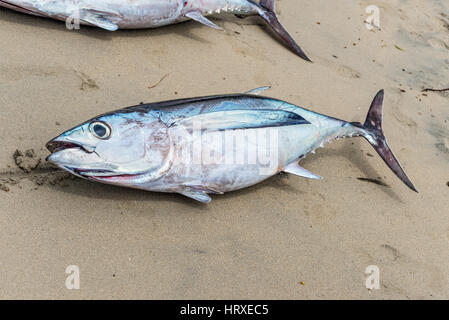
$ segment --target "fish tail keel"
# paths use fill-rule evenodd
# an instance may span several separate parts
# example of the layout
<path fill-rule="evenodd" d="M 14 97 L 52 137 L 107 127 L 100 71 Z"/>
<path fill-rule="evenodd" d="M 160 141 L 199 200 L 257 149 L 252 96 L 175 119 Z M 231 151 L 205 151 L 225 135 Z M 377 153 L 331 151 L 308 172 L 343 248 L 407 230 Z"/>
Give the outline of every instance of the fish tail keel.
<path fill-rule="evenodd" d="M 275 12 L 275 0 L 261 0 L 257 3 L 253 0 L 246 0 L 254 6 L 256 11 L 268 24 L 272 29 L 275 34 L 281 39 L 288 48 L 296 54 L 303 59 L 307 61 L 312 62 L 280 22 Z"/>
<path fill-rule="evenodd" d="M 404 171 L 387 143 L 382 126 L 382 112 L 384 96 L 384 91 L 380 90 L 376 95 L 370 107 L 366 120 L 364 124 L 358 123 L 350 123 L 359 129 L 359 134 L 363 136 L 373 147 L 391 170 L 392 170 L 399 179 L 413 191 L 418 192 Z"/>

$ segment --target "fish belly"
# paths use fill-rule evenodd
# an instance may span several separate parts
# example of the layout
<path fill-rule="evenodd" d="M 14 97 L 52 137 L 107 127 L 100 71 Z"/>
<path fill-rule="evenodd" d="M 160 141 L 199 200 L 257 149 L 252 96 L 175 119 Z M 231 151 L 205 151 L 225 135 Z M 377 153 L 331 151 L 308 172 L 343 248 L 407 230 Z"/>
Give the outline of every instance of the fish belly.
<path fill-rule="evenodd" d="M 136 0 L 109 0 L 105 1 L 89 0 L 0 0 L 0 6 L 26 13 L 39 16 L 50 17 L 59 20 L 64 21 L 68 18 L 76 16 L 76 10 L 92 9 L 96 12 L 104 13 L 107 19 L 109 13 L 113 13 L 113 21 L 120 29 L 131 29 L 154 28 L 184 21 L 189 19 L 183 15 L 190 10 L 198 10 L 204 15 L 208 15 L 223 12 L 246 14 L 254 12 L 254 6 L 245 0 Z M 85 25 L 89 23 L 84 22 L 81 17 L 80 24 Z"/>
<path fill-rule="evenodd" d="M 117 11 L 124 18 L 116 24 L 120 27 L 118 28 L 127 29 L 154 28 L 180 22 L 186 20 L 182 14 L 184 4 L 184 0 L 109 0 L 112 1 L 111 8 Z"/>
<path fill-rule="evenodd" d="M 82 14 L 83 10 L 91 10 L 103 14 L 107 20 L 109 14 L 112 14 L 113 21 L 120 28 L 129 29 L 152 28 L 170 24 L 185 20 L 181 15 L 184 4 L 184 0 L 109 0 L 105 1 L 91 0 L 6 0 L 0 0 L 0 6 L 26 13 L 40 16 L 49 17 L 59 20 L 64 21 L 68 18 L 79 16 L 81 19 L 80 24 L 84 25 L 89 24 L 82 21 Z M 77 12 L 82 12 L 77 16 Z"/>
<path fill-rule="evenodd" d="M 119 24 L 120 28 L 130 29 L 139 28 L 153 28 L 189 20 L 184 14 L 190 11 L 199 11 L 204 15 L 211 15 L 223 12 L 246 14 L 254 13 L 254 6 L 245 0 L 142 0 L 138 1 L 132 1 L 133 3 L 126 6 L 121 6 L 119 12 L 123 15 L 123 19 Z M 118 1 L 121 2 L 130 2 L 128 1 Z"/>

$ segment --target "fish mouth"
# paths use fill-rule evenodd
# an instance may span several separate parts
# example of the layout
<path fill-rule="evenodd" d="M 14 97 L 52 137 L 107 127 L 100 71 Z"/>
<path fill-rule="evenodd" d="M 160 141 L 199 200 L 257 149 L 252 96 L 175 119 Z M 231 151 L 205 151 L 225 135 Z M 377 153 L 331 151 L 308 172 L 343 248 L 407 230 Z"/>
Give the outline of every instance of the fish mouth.
<path fill-rule="evenodd" d="M 125 174 L 104 169 L 93 169 L 79 168 L 68 166 L 61 166 L 61 168 L 77 176 L 82 178 L 99 182 L 109 183 L 120 182 L 132 181 L 136 177 L 140 176 L 140 174 Z"/>
<path fill-rule="evenodd" d="M 52 161 L 52 157 L 56 154 L 65 150 L 72 149 L 77 150 L 88 153 L 93 153 L 95 151 L 84 146 L 83 144 L 70 141 L 58 140 L 57 138 L 50 141 L 46 144 L 46 148 L 52 153 L 46 158 L 46 160 L 71 173 L 77 176 L 82 177 L 88 178 L 103 177 L 110 177 L 120 175 L 111 170 L 104 169 L 84 168 L 80 168 L 64 164 L 62 164 Z"/>
<path fill-rule="evenodd" d="M 81 144 L 80 144 L 73 142 L 54 140 L 50 140 L 46 145 L 46 147 L 52 154 L 66 149 L 77 148 L 78 148 L 88 153 L 89 153 L 93 152 L 88 150 Z"/>
<path fill-rule="evenodd" d="M 112 182 L 116 180 L 130 180 L 135 177 L 140 175 L 142 173 L 136 174 L 128 174 L 107 169 L 95 168 L 88 168 L 84 167 L 82 168 L 56 161 L 51 158 L 63 151 L 70 149 L 81 151 L 90 154 L 95 153 L 95 150 L 85 146 L 83 144 L 70 141 L 59 140 L 56 138 L 47 143 L 46 148 L 52 153 L 45 159 L 62 169 L 67 171 L 76 176 L 87 179 L 103 182 Z"/>

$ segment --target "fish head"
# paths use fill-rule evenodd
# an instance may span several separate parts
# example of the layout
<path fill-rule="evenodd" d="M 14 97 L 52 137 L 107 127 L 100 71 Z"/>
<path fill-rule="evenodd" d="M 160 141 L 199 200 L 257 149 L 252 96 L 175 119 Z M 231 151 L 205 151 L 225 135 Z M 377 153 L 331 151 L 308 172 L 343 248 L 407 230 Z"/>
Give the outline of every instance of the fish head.
<path fill-rule="evenodd" d="M 94 118 L 76 127 L 65 132 L 48 142 L 46 146 L 51 153 L 47 158 L 49 162 L 77 176 L 88 179 L 107 183 L 138 187 L 136 181 L 146 176 L 146 181 L 158 178 L 167 171 L 171 163 L 171 145 L 167 127 L 159 118 L 139 113 L 116 112 Z"/>

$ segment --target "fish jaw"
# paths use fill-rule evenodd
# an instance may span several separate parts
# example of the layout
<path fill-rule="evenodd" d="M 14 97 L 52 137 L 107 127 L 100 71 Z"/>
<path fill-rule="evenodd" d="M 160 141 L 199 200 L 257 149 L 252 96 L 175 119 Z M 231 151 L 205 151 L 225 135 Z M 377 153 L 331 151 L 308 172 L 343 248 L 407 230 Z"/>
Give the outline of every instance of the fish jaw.
<path fill-rule="evenodd" d="M 47 148 L 51 153 L 46 160 L 60 168 L 69 172 L 79 177 L 87 178 L 96 176 L 97 175 L 117 175 L 112 169 L 101 168 L 99 165 L 93 166 L 92 163 L 98 163 L 98 155 L 93 151 L 89 151 L 89 149 L 84 148 L 82 144 L 78 144 L 68 140 L 63 137 L 54 139 L 47 143 Z M 75 164 L 73 159 L 77 159 L 76 164 Z"/>
<path fill-rule="evenodd" d="M 87 140 L 83 141 L 81 134 L 77 133 L 82 130 L 76 129 L 63 134 L 60 136 L 53 139 L 46 144 L 47 149 L 52 153 L 45 159 L 49 162 L 62 169 L 82 178 L 95 180 L 96 177 L 119 176 L 125 174 L 120 171 L 118 166 L 105 163 L 95 151 L 95 146 Z"/>
<path fill-rule="evenodd" d="M 142 175 L 141 173 L 135 174 L 131 174 L 120 171 L 119 167 L 111 166 L 107 164 L 98 164 L 98 156 L 93 152 L 88 152 L 82 147 L 73 144 L 65 143 L 61 143 L 58 149 L 48 156 L 46 160 L 56 166 L 78 177 L 89 180 L 116 185 L 124 185 L 130 187 L 136 187 L 135 181 L 139 179 Z M 53 147 L 58 144 L 53 141 L 46 145 L 50 145 L 50 149 L 54 150 Z M 72 159 L 77 159 L 79 160 L 75 165 Z"/>

